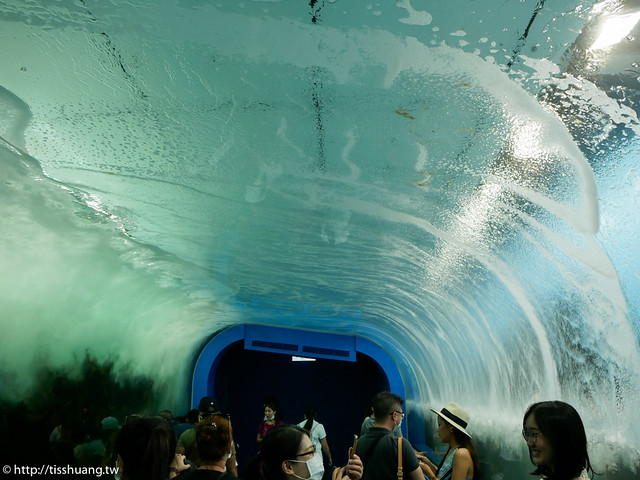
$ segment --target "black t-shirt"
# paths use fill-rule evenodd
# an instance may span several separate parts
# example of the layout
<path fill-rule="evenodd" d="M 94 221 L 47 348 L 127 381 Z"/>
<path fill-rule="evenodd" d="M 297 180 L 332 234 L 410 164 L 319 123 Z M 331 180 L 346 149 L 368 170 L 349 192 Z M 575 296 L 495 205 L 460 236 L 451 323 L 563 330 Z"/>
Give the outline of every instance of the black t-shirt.
<path fill-rule="evenodd" d="M 176 477 L 177 480 L 240 480 L 232 474 L 228 472 L 222 472 L 213 470 L 203 469 L 193 469 L 194 467 Z"/>
<path fill-rule="evenodd" d="M 392 480 L 397 478 L 398 456 L 398 438 L 393 435 L 391 431 L 385 428 L 375 426 L 370 428 L 366 434 L 359 439 L 357 444 L 356 453 L 364 463 L 364 472 L 362 480 Z M 402 446 L 403 454 L 403 475 L 406 480 L 409 473 L 419 468 L 419 463 L 417 459 L 415 451 L 408 440 L 403 438 Z M 374 442 L 378 442 L 373 447 Z"/>

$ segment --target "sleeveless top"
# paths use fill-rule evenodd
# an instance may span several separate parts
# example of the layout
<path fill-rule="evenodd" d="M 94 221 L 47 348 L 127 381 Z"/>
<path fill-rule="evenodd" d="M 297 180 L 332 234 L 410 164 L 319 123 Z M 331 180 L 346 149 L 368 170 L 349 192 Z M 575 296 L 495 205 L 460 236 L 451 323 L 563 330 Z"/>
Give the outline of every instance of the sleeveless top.
<path fill-rule="evenodd" d="M 440 480 L 451 480 L 453 471 L 453 464 L 455 452 L 459 449 L 456 447 L 446 459 L 438 468 L 436 475 Z"/>
<path fill-rule="evenodd" d="M 455 448 L 451 453 L 440 465 L 436 473 L 436 477 L 442 480 L 451 480 L 453 469 L 453 459 L 456 452 L 458 448 Z"/>

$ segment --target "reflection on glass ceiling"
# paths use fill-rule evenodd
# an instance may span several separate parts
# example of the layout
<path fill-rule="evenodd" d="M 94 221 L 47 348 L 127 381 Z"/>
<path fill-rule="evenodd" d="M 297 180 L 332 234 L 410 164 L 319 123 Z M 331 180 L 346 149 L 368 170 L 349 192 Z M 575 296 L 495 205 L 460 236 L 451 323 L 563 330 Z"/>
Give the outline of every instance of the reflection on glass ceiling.
<path fill-rule="evenodd" d="M 380 336 L 398 344 L 404 367 L 416 371 L 424 404 L 439 404 L 455 398 L 475 415 L 478 435 L 502 436 L 515 445 L 520 417 L 531 398 L 562 398 L 581 407 L 599 460 L 629 467 L 638 459 L 640 432 L 637 416 L 640 380 L 640 266 L 637 252 L 639 199 L 637 113 L 640 72 L 636 41 L 640 2 L 401 0 L 395 2 L 166 0 L 150 2 L 61 0 L 52 2 L 0 1 L 2 162 L 6 177 L 2 192 L 2 268 L 7 274 L 0 288 L 13 341 L 4 347 L 5 383 L 29 368 L 30 358 L 17 359 L 16 351 L 33 342 L 60 366 L 86 348 L 108 357 L 117 347 L 121 361 L 142 371 L 158 371 L 168 378 L 185 368 L 201 341 L 224 326 L 255 321 L 356 334 Z M 172 329 L 185 356 L 168 365 L 161 332 Z M 332 314 L 291 316 L 278 311 L 308 312 L 310 306 Z M 599 427 L 606 418 L 620 437 Z M 62 341 L 58 349 L 45 340 L 50 334 Z M 460 382 L 446 382 L 452 370 Z M 131 338 L 146 338 L 135 349 Z"/>

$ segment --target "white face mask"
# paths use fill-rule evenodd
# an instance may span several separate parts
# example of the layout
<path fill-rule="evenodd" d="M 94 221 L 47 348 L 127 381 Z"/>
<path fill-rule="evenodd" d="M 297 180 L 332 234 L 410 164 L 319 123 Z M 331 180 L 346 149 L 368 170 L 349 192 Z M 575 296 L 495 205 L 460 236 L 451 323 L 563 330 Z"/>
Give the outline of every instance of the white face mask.
<path fill-rule="evenodd" d="M 401 414 L 397 412 L 394 412 L 394 418 L 393 420 L 396 427 L 400 427 L 400 426 L 402 423 L 404 415 Z M 400 420 L 397 424 L 395 420 L 395 415 L 398 415 L 400 418 Z"/>
<path fill-rule="evenodd" d="M 299 463 L 306 463 L 309 471 L 309 477 L 306 478 L 298 476 L 295 473 L 292 475 L 301 480 L 321 480 L 323 476 L 324 472 L 324 467 L 322 457 L 314 454 L 313 458 L 306 461 L 293 460 L 289 460 L 290 462 Z"/>

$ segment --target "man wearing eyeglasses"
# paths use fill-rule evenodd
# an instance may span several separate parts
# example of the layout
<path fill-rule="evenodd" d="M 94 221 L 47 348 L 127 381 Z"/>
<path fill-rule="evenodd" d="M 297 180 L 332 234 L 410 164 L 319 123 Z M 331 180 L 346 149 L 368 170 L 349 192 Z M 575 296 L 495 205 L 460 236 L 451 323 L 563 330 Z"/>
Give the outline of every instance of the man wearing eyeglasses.
<path fill-rule="evenodd" d="M 380 392 L 372 399 L 375 423 L 359 440 L 356 449 L 356 453 L 362 460 L 364 467 L 363 480 L 388 480 L 396 476 L 398 471 L 398 438 L 393 435 L 392 431 L 401 424 L 405 415 L 402 410 L 403 400 L 400 396 L 390 392 Z M 404 480 L 424 480 L 415 451 L 408 440 L 402 439 L 402 471 Z"/>

